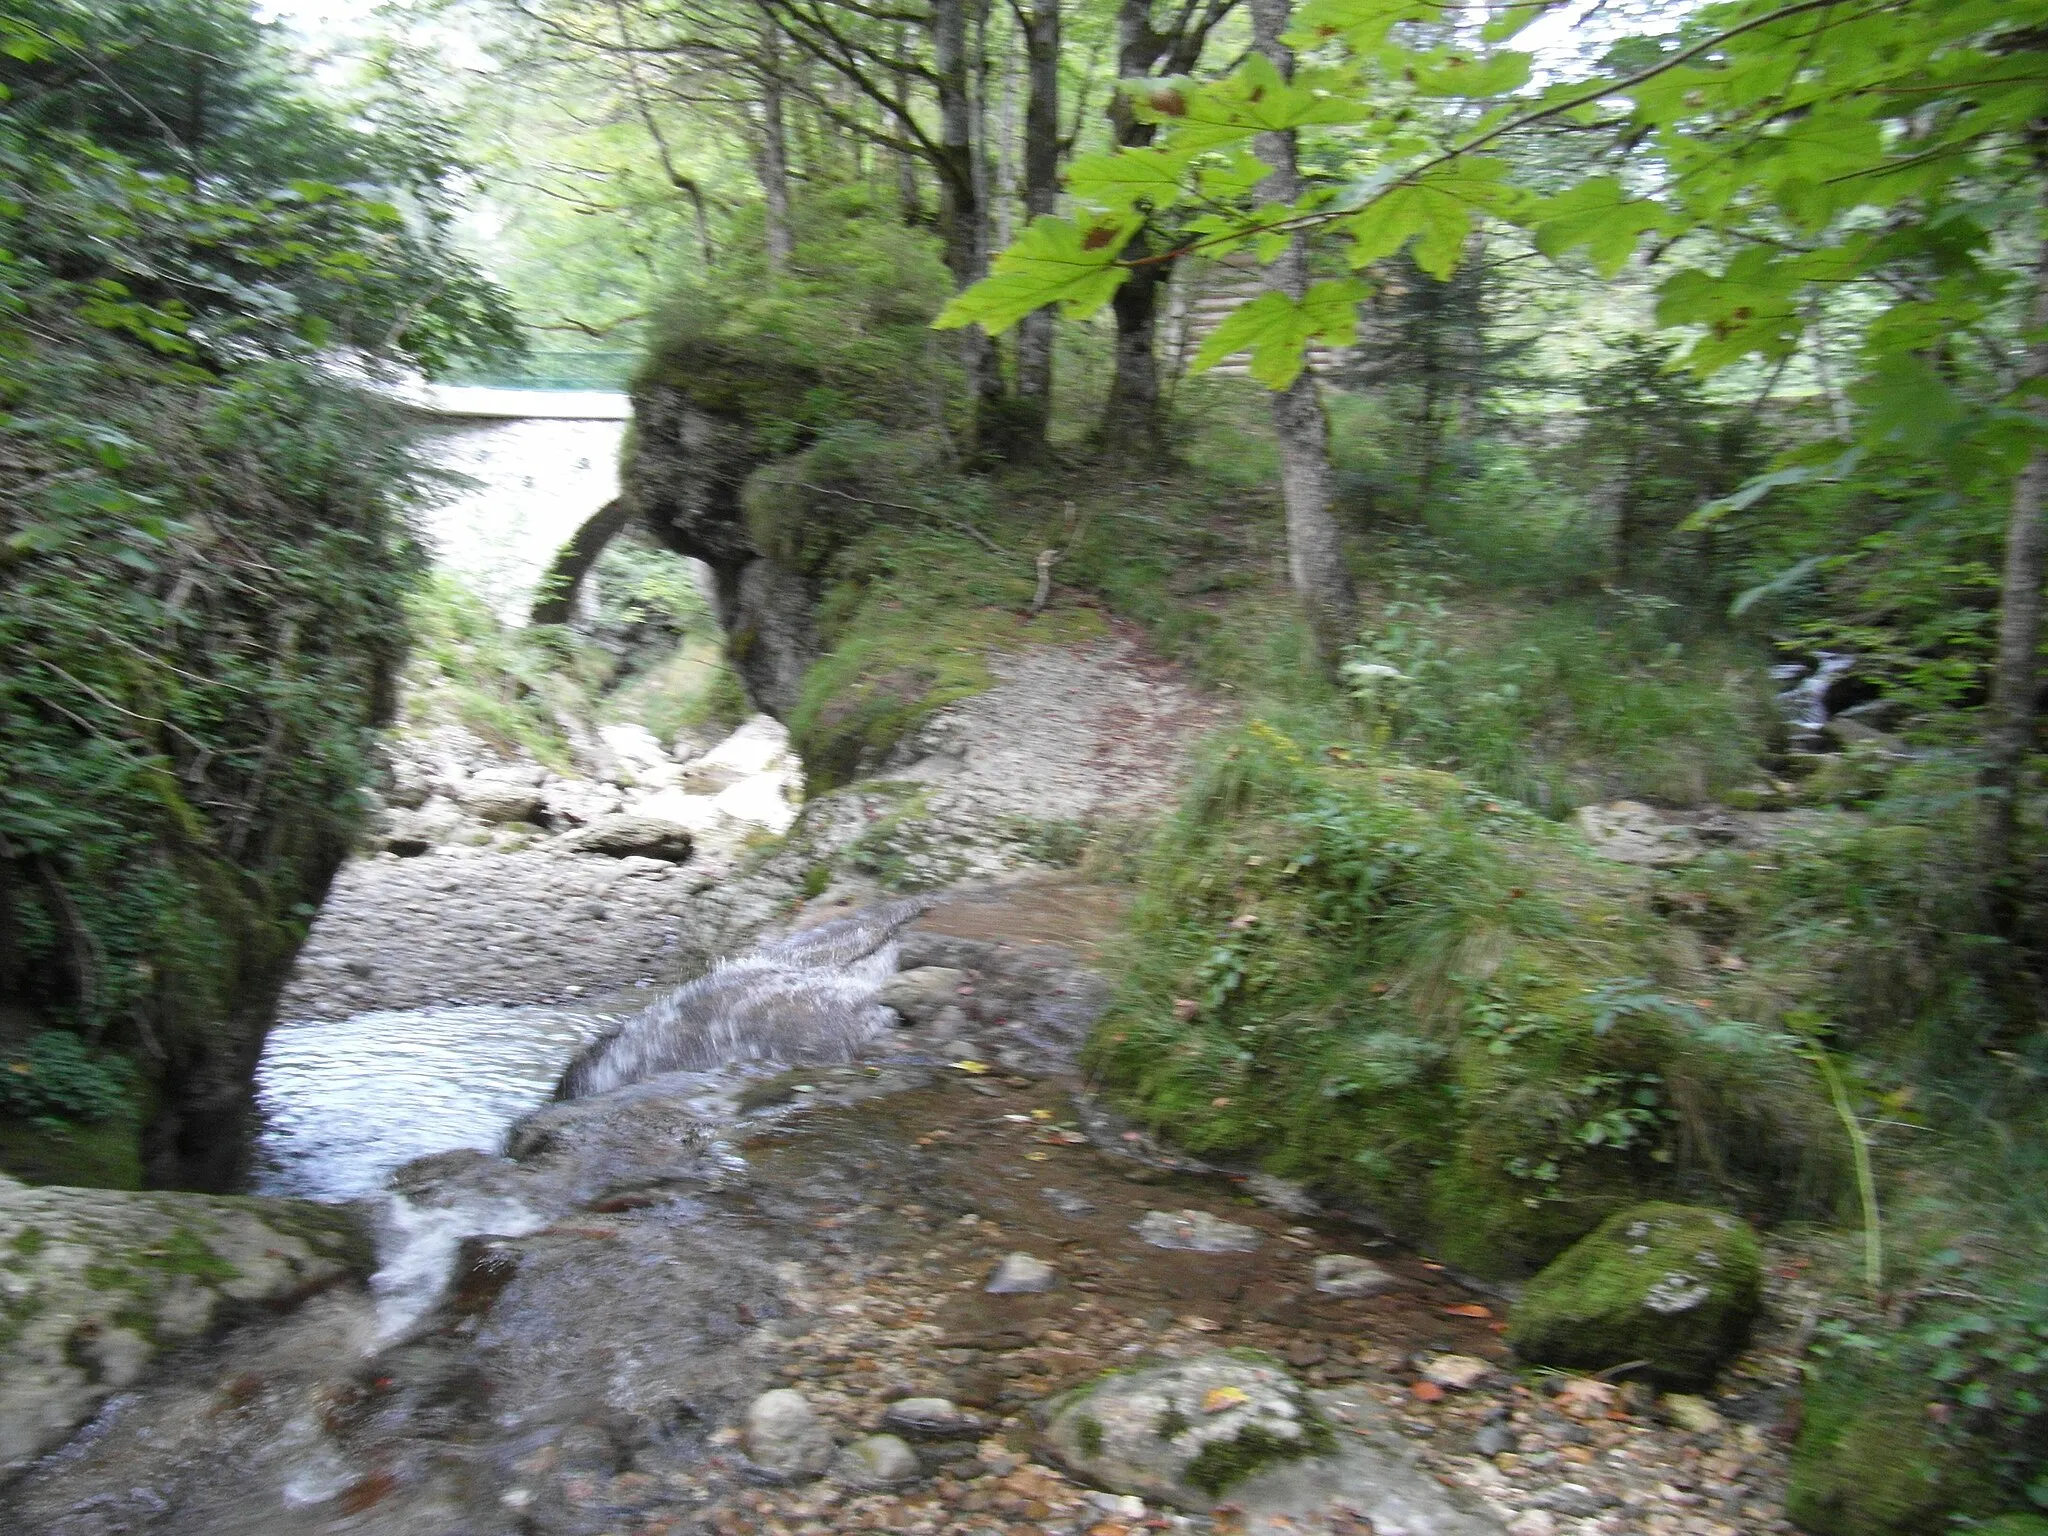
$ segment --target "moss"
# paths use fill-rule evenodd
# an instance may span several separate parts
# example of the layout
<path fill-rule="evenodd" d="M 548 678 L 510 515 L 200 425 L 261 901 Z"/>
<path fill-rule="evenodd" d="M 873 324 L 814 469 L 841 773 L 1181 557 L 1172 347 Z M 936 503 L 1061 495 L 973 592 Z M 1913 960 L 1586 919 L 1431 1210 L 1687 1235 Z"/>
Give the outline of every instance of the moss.
<path fill-rule="evenodd" d="M 47 1246 L 48 1238 L 39 1228 L 30 1225 L 24 1227 L 15 1235 L 11 1245 L 15 1252 L 25 1258 L 33 1258 Z"/>
<path fill-rule="evenodd" d="M 825 891 L 831 883 L 832 871 L 830 863 L 822 862 L 806 867 L 798 887 L 801 897 L 806 900 L 814 899 Z"/>
<path fill-rule="evenodd" d="M 1158 1438 L 1170 1441 L 1186 1431 L 1191 1425 L 1191 1421 L 1176 1407 L 1170 1407 L 1160 1415 L 1155 1427 L 1155 1432 Z"/>
<path fill-rule="evenodd" d="M 1896 1362 L 1839 1355 L 1818 1363 L 1809 1380 L 1790 1471 L 1786 1511 L 1799 1527 L 1815 1536 L 1911 1536 L 1950 1529 L 1950 1515 L 1987 1515 L 2010 1505 L 1999 1493 L 1994 1476 L 1968 1448 L 1952 1440 L 1928 1411 L 1930 1393 L 1925 1382 Z"/>
<path fill-rule="evenodd" d="M 1337 1448 L 1334 1431 L 1304 1405 L 1303 1433 L 1298 1437 L 1280 1437 L 1255 1424 L 1248 1426 L 1232 1439 L 1210 1441 L 1182 1472 L 1184 1480 L 1213 1498 L 1276 1463 L 1329 1454 Z"/>
<path fill-rule="evenodd" d="M 30 1184 L 139 1190 L 143 1183 L 140 1110 L 132 1108 L 117 1117 L 94 1124 L 65 1123 L 53 1125 L 24 1120 L 0 1120 L 0 1172 Z"/>
<path fill-rule="evenodd" d="M 1744 1222 L 1723 1212 L 1651 1202 L 1618 1212 L 1535 1277 L 1511 1312 L 1508 1340 L 1521 1358 L 1532 1363 L 1598 1370 L 1642 1360 L 1649 1378 L 1671 1388 L 1689 1390 L 1704 1386 L 1745 1340 L 1761 1295 L 1761 1252 Z"/>
<path fill-rule="evenodd" d="M 1034 617 L 1028 611 L 1034 588 L 1030 555 L 1001 557 L 949 532 L 882 527 L 840 558 L 820 606 L 818 624 L 827 652 L 809 670 L 788 724 L 812 793 L 822 793 L 881 766 L 897 746 L 939 710 L 993 687 L 990 656 L 1035 645 L 1068 643 L 1100 637 L 1106 628 L 1093 609 L 1058 606 Z"/>
<path fill-rule="evenodd" d="M 1092 1456 L 1101 1454 L 1104 1442 L 1104 1431 L 1100 1421 L 1091 1415 L 1081 1414 L 1075 1420 L 1075 1430 L 1078 1443 L 1085 1454 Z"/>
<path fill-rule="evenodd" d="M 1975 1527 L 1975 1536 L 2048 1536 L 2048 1517 L 2027 1513 L 2016 1513 L 1998 1516 Z"/>

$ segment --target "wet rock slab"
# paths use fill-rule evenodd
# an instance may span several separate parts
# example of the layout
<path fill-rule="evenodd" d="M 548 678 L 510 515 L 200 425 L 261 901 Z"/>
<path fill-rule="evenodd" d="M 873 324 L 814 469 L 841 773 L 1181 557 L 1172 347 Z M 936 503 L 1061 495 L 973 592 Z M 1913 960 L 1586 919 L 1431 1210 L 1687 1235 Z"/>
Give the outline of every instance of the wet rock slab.
<path fill-rule="evenodd" d="M 162 1350 L 197 1340 L 260 1308 L 284 1308 L 337 1281 L 366 1278 L 374 1265 L 367 1232 L 352 1211 L 294 1201 L 26 1186 L 0 1176 L 0 1479 L 21 1469 L 38 1455 L 60 1444 L 110 1396 L 133 1385 Z"/>

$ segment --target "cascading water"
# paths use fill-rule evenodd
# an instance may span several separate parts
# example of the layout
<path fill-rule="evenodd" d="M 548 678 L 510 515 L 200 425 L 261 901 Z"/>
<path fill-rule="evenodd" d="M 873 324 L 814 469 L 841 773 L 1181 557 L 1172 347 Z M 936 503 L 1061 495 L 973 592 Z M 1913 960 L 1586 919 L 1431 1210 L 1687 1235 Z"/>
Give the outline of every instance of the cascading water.
<path fill-rule="evenodd" d="M 1791 733 L 1791 743 L 1796 749 L 1810 750 L 1820 743 L 1822 733 L 1831 719 L 1826 698 L 1834 684 L 1854 667 L 1856 658 L 1850 654 L 1822 651 L 1817 654 L 1816 665 L 1810 668 L 1801 663 L 1781 664 L 1770 669 L 1774 680 L 1794 684 L 1775 696 L 1775 702 Z"/>
<path fill-rule="evenodd" d="M 430 1309 L 446 1283 L 463 1238 L 533 1232 L 547 1220 L 509 1193 L 486 1191 L 424 1201 L 386 1187 L 392 1171 L 418 1158 L 463 1149 L 497 1149 L 519 1120 L 548 1101 L 592 1098 L 665 1074 L 695 1079 L 688 1099 L 712 1122 L 729 1109 L 740 1079 L 767 1064 L 824 1065 L 847 1062 L 888 1030 L 892 1017 L 874 998 L 898 964 L 898 933 L 932 904 L 916 898 L 871 908 L 725 960 L 637 1014 L 610 1025 L 597 1014 L 560 1009 L 472 1007 L 368 1013 L 343 1021 L 288 1024 L 274 1032 L 257 1076 L 265 1124 L 258 1143 L 258 1191 L 328 1200 L 379 1197 L 378 1342 L 399 1337 Z"/>
<path fill-rule="evenodd" d="M 588 1047 L 565 1073 L 556 1097 L 567 1099 L 595 1095 L 666 1072 L 695 1071 L 756 1060 L 808 1065 L 845 1062 L 888 1029 L 892 1015 L 873 1001 L 883 982 L 897 967 L 899 930 L 931 907 L 927 899 L 912 899 L 872 908 L 797 934 L 738 959 L 722 962 Z"/>

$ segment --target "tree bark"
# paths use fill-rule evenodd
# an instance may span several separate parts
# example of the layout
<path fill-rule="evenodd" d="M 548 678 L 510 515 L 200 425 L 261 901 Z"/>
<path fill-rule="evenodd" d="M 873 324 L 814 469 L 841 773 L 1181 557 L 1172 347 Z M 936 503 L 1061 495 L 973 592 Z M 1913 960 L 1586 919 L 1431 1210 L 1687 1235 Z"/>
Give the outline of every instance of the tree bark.
<path fill-rule="evenodd" d="M 757 172 L 764 193 L 766 258 L 770 276 L 779 278 L 787 273 L 794 242 L 786 125 L 781 74 L 780 33 L 774 20 L 765 20 L 761 34 L 762 64 L 759 131 L 756 156 Z"/>
<path fill-rule="evenodd" d="M 1098 435 L 1105 445 L 1151 457 L 1163 456 L 1166 441 L 1156 351 L 1157 311 L 1161 295 L 1169 286 L 1172 263 L 1164 262 L 1136 269 L 1112 301 L 1117 327 L 1115 368 Z M 1193 70 L 1213 27 L 1236 6 L 1239 0 L 1208 0 L 1205 8 L 1190 0 L 1179 8 L 1167 32 L 1153 26 L 1152 0 L 1119 0 L 1117 78 L 1126 82 L 1158 73 L 1177 75 Z M 1108 108 L 1116 143 L 1121 147 L 1142 147 L 1151 143 L 1155 127 L 1138 119 L 1125 92 L 1114 91 Z M 1126 252 L 1133 257 L 1151 254 L 1151 246 L 1134 244 Z"/>
<path fill-rule="evenodd" d="M 2036 737 L 2044 568 L 2048 568 L 2048 523 L 2043 523 L 2044 493 L 2048 493 L 2048 446 L 2037 445 L 2014 483 L 2004 554 L 1998 647 L 1993 674 L 1983 782 L 1991 801 L 1986 829 L 1985 868 L 1991 884 L 1994 920 L 2008 927 L 2019 901 L 2016 849 L 2020 792 L 2026 763 Z M 2038 255 L 2023 387 L 2048 388 L 2048 237 L 2043 238 Z M 2036 394 L 2024 402 L 2039 431 L 2048 435 L 2048 400 Z"/>
<path fill-rule="evenodd" d="M 1059 107 L 1059 56 L 1061 44 L 1060 0 L 1034 0 L 1028 9 L 1021 3 L 1014 7 L 1025 45 L 1029 79 L 1024 148 L 1024 193 L 1027 216 L 1034 218 L 1054 211 L 1057 199 L 1060 152 Z M 1016 347 L 1016 384 L 1020 407 L 1020 432 L 1042 446 L 1050 413 L 1053 376 L 1054 310 L 1046 306 L 1025 317 L 1018 327 Z"/>
<path fill-rule="evenodd" d="M 935 83 L 940 128 L 935 164 L 941 195 L 940 216 L 944 258 L 957 290 L 963 290 L 983 276 L 986 268 L 985 206 L 978 196 L 972 67 L 968 49 L 970 14 L 968 0 L 934 0 L 931 19 Z M 957 332 L 973 405 L 973 452 L 978 456 L 1003 453 L 998 422 L 1003 406 L 1003 385 L 994 340 L 978 324 Z"/>
<path fill-rule="evenodd" d="M 1333 667 L 1343 646 L 1355 638 L 1356 597 L 1333 512 L 1334 480 L 1329 454 L 1328 424 L 1315 375 L 1306 366 L 1291 385 L 1273 396 L 1273 417 L 1280 458 L 1291 583 L 1306 612 L 1324 661 Z M 1273 170 L 1260 187 L 1263 197 L 1290 203 L 1301 195 L 1296 136 L 1292 131 L 1259 135 L 1256 152 Z M 1266 55 L 1286 79 L 1293 74 L 1294 54 L 1281 39 L 1287 29 L 1292 0 L 1250 0 L 1255 48 Z M 1299 302 L 1309 287 L 1306 238 L 1298 233 L 1267 271 L 1267 286 Z"/>

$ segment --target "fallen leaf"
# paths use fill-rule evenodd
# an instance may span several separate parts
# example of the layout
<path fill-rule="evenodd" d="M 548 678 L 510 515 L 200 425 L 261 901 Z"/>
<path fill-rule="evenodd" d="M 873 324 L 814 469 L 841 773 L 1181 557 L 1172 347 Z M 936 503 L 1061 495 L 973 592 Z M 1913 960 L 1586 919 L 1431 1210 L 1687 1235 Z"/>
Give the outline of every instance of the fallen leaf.
<path fill-rule="evenodd" d="M 1441 1386 L 1429 1381 L 1417 1381 L 1411 1385 L 1411 1393 L 1417 1399 L 1424 1402 L 1436 1402 L 1443 1399 L 1445 1392 Z"/>
<path fill-rule="evenodd" d="M 1492 1317 L 1490 1309 L 1486 1305 L 1475 1303 L 1465 1303 L 1447 1306 L 1442 1309 L 1445 1315 L 1470 1318 L 1488 1319 Z"/>
<path fill-rule="evenodd" d="M 1218 1097 L 1211 1100 L 1212 1107 L 1221 1108 L 1229 1107 L 1232 1101 L 1229 1097 Z"/>
<path fill-rule="evenodd" d="M 1043 1162 L 1050 1159 L 1051 1153 L 1040 1151 L 1024 1153 L 1025 1160 L 1035 1162 Z"/>
<path fill-rule="evenodd" d="M 1044 1121 L 1053 1119 L 1055 1115 L 1055 1110 L 1043 1108 L 1031 1110 L 1030 1116 L 1033 1120 Z"/>
<path fill-rule="evenodd" d="M 1198 1332 L 1212 1332 L 1219 1331 L 1222 1325 L 1214 1320 L 1198 1315 L 1185 1315 L 1180 1320 L 1182 1324 Z"/>
<path fill-rule="evenodd" d="M 1176 1018 L 1184 1022 L 1193 1020 L 1201 1011 L 1201 1006 L 1198 1000 L 1179 998 L 1174 1000 L 1173 1011 Z"/>
<path fill-rule="evenodd" d="M 1205 1413 L 1216 1414 L 1241 1405 L 1249 1401 L 1249 1396 L 1243 1389 L 1232 1386 L 1219 1386 L 1206 1393 L 1202 1401 L 1202 1408 Z"/>
<path fill-rule="evenodd" d="M 974 1075 L 986 1074 L 993 1069 L 987 1064 L 976 1060 L 969 1059 L 951 1063 L 955 1069 Z"/>

